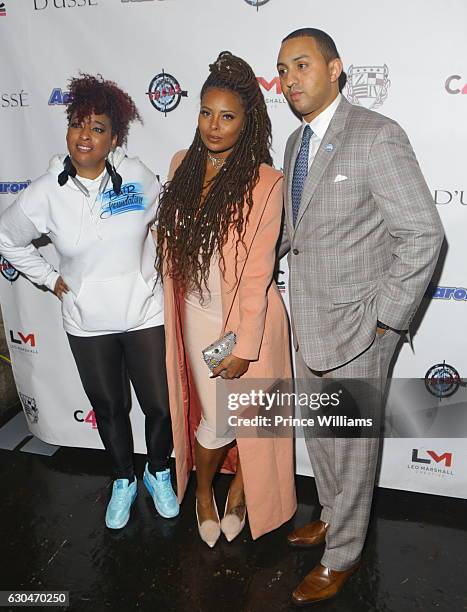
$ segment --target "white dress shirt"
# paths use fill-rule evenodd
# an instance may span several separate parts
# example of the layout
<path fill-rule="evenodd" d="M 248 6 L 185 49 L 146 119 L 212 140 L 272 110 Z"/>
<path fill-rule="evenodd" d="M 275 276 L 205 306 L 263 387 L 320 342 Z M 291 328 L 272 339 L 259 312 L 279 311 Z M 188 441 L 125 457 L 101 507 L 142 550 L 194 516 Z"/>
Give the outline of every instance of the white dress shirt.
<path fill-rule="evenodd" d="M 308 170 L 309 170 L 318 150 L 322 140 L 327 130 L 337 108 L 342 98 L 342 94 L 340 92 L 330 105 L 309 123 L 303 119 L 302 124 L 302 129 L 300 135 L 301 140 L 303 136 L 303 131 L 306 125 L 309 125 L 313 133 L 310 140 Z"/>

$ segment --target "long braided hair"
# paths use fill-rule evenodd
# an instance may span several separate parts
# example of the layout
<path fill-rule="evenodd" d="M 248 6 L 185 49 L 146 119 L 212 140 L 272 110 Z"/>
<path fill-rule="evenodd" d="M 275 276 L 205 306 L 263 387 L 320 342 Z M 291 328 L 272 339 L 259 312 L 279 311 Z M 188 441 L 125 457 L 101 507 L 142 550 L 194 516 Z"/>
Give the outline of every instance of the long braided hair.
<path fill-rule="evenodd" d="M 233 227 L 238 237 L 236 242 L 237 256 L 239 243 L 243 243 L 244 234 L 253 203 L 252 192 L 259 179 L 259 168 L 262 163 L 273 165 L 270 153 L 271 139 L 271 124 L 264 99 L 252 69 L 245 61 L 224 50 L 210 67 L 210 73 L 201 90 L 201 100 L 208 89 L 215 88 L 232 91 L 240 96 L 246 115 L 242 133 L 222 167 L 212 181 L 205 199 L 201 202 L 207 159 L 207 147 L 203 144 L 198 127 L 192 143 L 171 181 L 167 183 L 162 193 L 157 222 L 157 268 L 161 276 L 164 258 L 167 266 L 167 273 L 184 291 L 195 291 L 201 295 L 207 288 L 211 259 L 215 253 L 219 254 L 221 271 L 226 272 L 222 249 L 227 242 L 229 230 Z"/>

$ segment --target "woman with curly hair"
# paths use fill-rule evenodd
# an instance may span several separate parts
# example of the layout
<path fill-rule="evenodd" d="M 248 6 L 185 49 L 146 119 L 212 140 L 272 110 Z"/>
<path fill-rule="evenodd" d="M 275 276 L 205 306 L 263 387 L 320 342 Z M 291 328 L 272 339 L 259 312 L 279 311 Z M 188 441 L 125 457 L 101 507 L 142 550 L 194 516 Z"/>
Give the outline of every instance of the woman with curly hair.
<path fill-rule="evenodd" d="M 155 251 L 149 229 L 155 217 L 159 188 L 155 175 L 137 158 L 128 158 L 122 148 L 126 142 L 130 123 L 141 119 L 132 99 L 114 83 L 91 75 L 84 74 L 70 81 L 70 102 L 66 110 L 68 122 L 67 139 L 68 155 L 56 155 L 51 161 L 48 172 L 33 182 L 0 218 L 0 253 L 35 284 L 47 286 L 61 300 L 64 326 L 85 392 L 94 410 L 99 434 L 114 467 L 115 479 L 105 518 L 107 527 L 117 529 L 126 526 L 137 491 L 133 462 L 133 445 L 129 414 L 131 403 L 130 380 L 145 416 L 145 428 L 148 459 L 144 474 L 144 481 L 154 501 L 158 513 L 165 517 L 177 516 L 179 508 L 171 483 L 168 461 L 172 450 L 172 437 L 164 354 L 163 297 L 161 285 L 156 280 L 153 266 Z M 55 246 L 59 257 L 59 272 L 43 258 L 30 242 L 45 233 Z"/>
<path fill-rule="evenodd" d="M 290 519 L 296 508 L 294 484 L 292 438 L 236 438 L 236 432 L 226 427 L 220 411 L 216 420 L 216 378 L 290 378 L 289 342 L 286 312 L 273 277 L 276 244 L 280 230 L 282 209 L 282 174 L 271 167 L 271 126 L 265 103 L 253 71 L 246 62 L 228 52 L 223 52 L 210 67 L 210 73 L 201 90 L 201 105 L 194 139 L 189 149 L 176 154 L 172 161 L 168 182 L 162 193 L 156 233 L 159 268 L 164 282 L 168 376 L 174 434 L 179 499 L 185 489 L 189 471 L 196 466 L 196 510 L 200 537 L 212 548 L 222 531 L 229 542 L 236 537 L 244 526 L 247 509 L 252 536 L 256 538 Z M 236 343 L 231 354 L 223 359 L 210 378 L 201 351 L 229 331 L 236 333 Z M 235 473 L 226 501 L 224 517 L 220 523 L 212 483 L 218 469 Z"/>

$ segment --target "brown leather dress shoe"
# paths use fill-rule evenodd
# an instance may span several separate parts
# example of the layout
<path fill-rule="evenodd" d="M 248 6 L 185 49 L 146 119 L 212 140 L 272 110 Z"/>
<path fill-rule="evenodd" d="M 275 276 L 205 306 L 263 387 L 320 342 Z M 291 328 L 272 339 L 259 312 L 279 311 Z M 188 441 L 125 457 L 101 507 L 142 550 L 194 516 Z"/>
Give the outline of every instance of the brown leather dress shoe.
<path fill-rule="evenodd" d="M 348 579 L 360 566 L 360 560 L 348 569 L 344 571 L 340 571 L 332 570 L 320 564 L 315 567 L 304 579 L 293 593 L 292 600 L 295 605 L 304 606 L 332 598 L 339 594 Z"/>
<path fill-rule="evenodd" d="M 310 523 L 291 532 L 287 537 L 288 544 L 295 547 L 310 547 L 318 545 L 325 542 L 325 537 L 329 524 L 319 520 Z"/>

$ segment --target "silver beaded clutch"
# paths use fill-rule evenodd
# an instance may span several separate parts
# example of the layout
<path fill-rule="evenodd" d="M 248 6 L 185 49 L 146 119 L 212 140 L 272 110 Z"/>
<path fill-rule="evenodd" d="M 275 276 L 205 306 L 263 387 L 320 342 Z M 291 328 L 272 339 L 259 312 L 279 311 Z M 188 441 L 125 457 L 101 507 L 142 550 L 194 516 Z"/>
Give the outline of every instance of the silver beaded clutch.
<path fill-rule="evenodd" d="M 202 352 L 204 360 L 209 369 L 212 371 L 218 366 L 223 359 L 231 354 L 236 343 L 236 334 L 233 332 L 228 332 L 221 338 L 217 340 L 203 350 Z"/>

